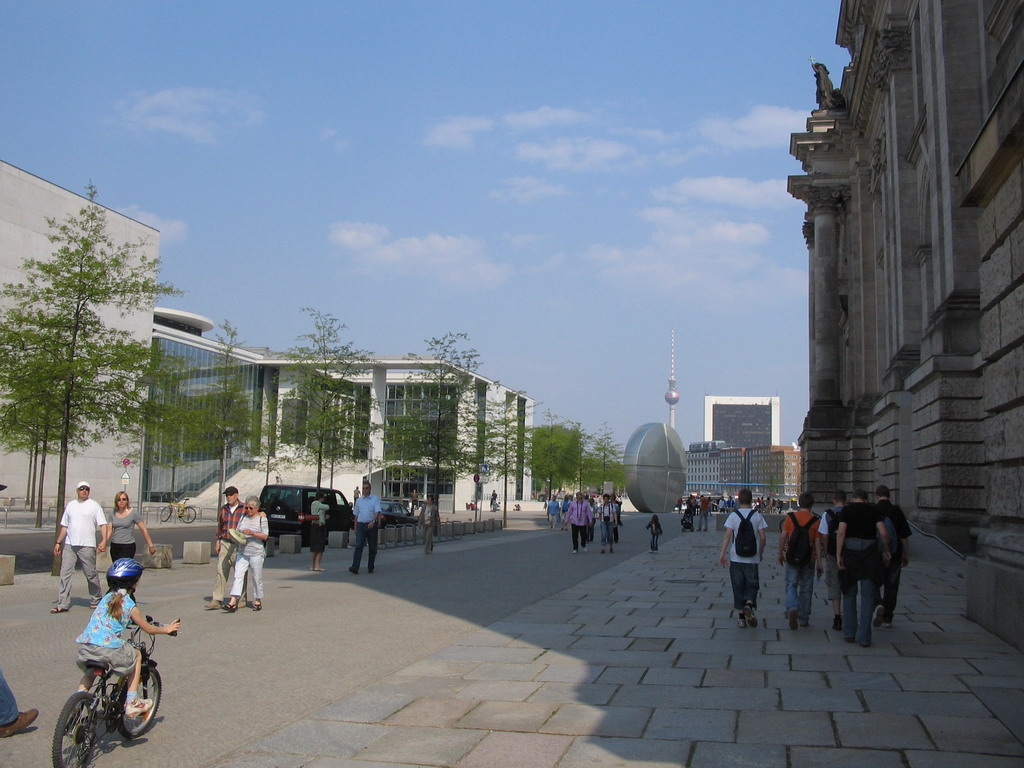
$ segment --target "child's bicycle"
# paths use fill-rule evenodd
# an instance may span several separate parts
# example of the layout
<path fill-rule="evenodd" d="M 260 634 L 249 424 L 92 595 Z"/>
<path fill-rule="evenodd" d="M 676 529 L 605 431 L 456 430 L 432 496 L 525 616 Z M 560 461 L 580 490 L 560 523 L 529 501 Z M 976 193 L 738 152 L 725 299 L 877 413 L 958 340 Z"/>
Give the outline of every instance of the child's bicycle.
<path fill-rule="evenodd" d="M 75 692 L 65 703 L 58 717 L 52 744 L 52 761 L 54 768 L 83 768 L 90 763 L 101 735 L 100 726 L 105 734 L 117 730 L 127 739 L 133 739 L 147 732 L 154 724 L 162 693 L 162 681 L 151 655 L 155 642 L 156 635 L 140 640 L 141 629 L 135 625 L 128 640 L 142 655 L 141 675 L 138 696 L 152 700 L 152 708 L 138 718 L 132 718 L 124 714 L 129 675 L 118 677 L 105 665 L 89 665 L 88 670 L 94 675 L 95 681 L 90 690 Z M 157 625 L 148 615 L 146 620 Z"/>
<path fill-rule="evenodd" d="M 161 511 L 160 522 L 167 522 L 171 519 L 172 515 L 177 514 L 178 519 L 186 523 L 191 523 L 195 521 L 198 513 L 197 507 L 190 505 L 186 505 L 189 499 L 187 498 L 179 502 L 171 502 Z"/>

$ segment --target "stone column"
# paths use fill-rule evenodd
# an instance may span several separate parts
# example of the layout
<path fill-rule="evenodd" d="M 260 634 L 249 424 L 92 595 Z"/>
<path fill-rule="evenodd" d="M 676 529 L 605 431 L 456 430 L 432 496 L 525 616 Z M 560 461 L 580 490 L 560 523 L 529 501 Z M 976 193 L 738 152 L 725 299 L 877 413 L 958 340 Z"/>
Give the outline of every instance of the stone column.
<path fill-rule="evenodd" d="M 384 410 L 387 394 L 387 385 L 386 380 L 387 368 L 383 366 L 373 366 L 370 393 L 370 425 L 368 470 L 370 474 L 370 480 L 375 492 L 380 492 L 379 484 L 374 483 L 373 474 L 377 471 L 376 467 L 381 465 L 383 459 L 384 443 Z"/>
<path fill-rule="evenodd" d="M 810 386 L 811 407 L 818 403 L 835 403 L 840 401 L 839 340 L 838 258 L 837 223 L 839 213 L 849 194 L 848 187 L 842 186 L 816 187 L 809 189 L 807 201 L 813 217 L 813 256 L 811 265 L 813 306 L 812 374 Z"/>

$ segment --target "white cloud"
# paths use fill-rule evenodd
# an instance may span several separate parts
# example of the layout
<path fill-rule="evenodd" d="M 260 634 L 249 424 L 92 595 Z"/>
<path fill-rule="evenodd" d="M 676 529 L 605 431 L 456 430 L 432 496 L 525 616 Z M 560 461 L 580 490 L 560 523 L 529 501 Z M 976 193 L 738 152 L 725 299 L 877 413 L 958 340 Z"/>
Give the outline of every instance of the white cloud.
<path fill-rule="evenodd" d="M 332 128 L 323 128 L 320 133 L 320 138 L 321 142 L 328 145 L 336 151 L 342 152 L 348 149 L 350 145 L 349 141 L 341 136 L 337 130 Z"/>
<path fill-rule="evenodd" d="M 656 200 L 678 204 L 696 201 L 746 208 L 779 208 L 798 202 L 787 193 L 785 180 L 775 179 L 758 182 L 744 178 L 715 176 L 701 178 L 695 177 L 683 178 L 671 185 L 653 190 L 652 195 Z"/>
<path fill-rule="evenodd" d="M 511 128 L 518 130 L 533 130 L 554 125 L 570 125 L 588 121 L 592 118 L 588 113 L 568 108 L 555 108 L 544 106 L 534 110 L 516 113 L 510 113 L 503 116 L 502 121 Z"/>
<path fill-rule="evenodd" d="M 154 213 L 142 210 L 139 206 L 133 204 L 116 210 L 130 218 L 152 227 L 161 233 L 161 244 L 165 244 L 183 240 L 187 237 L 188 225 L 185 221 L 164 218 Z"/>
<path fill-rule="evenodd" d="M 459 148 L 466 148 L 472 146 L 478 133 L 490 130 L 495 123 L 492 119 L 485 117 L 463 116 L 448 119 L 432 127 L 428 132 L 424 142 L 427 146 L 437 146 Z"/>
<path fill-rule="evenodd" d="M 253 100 L 245 94 L 207 88 L 182 87 L 154 92 L 137 92 L 115 105 L 120 121 L 132 130 L 165 132 L 178 135 L 200 144 L 213 144 L 226 128 L 234 126 L 253 126 L 263 121 L 265 114 L 255 107 Z"/>
<path fill-rule="evenodd" d="M 505 188 L 490 192 L 490 197 L 501 200 L 515 201 L 521 203 L 527 203 L 546 198 L 567 195 L 568 191 L 564 186 L 550 183 L 538 178 L 530 176 L 523 177 L 512 177 L 504 180 Z"/>
<path fill-rule="evenodd" d="M 412 275 L 459 287 L 486 288 L 497 286 L 506 280 L 512 271 L 508 265 L 494 263 L 486 256 L 484 240 L 462 235 L 447 236 L 431 233 L 421 237 L 393 238 L 386 226 L 376 224 L 357 222 L 339 222 L 331 225 L 329 240 L 350 252 L 350 262 L 353 268 L 363 273 L 376 273 L 386 271 L 393 274 Z"/>
<path fill-rule="evenodd" d="M 713 118 L 704 121 L 699 128 L 701 134 L 710 141 L 730 149 L 744 149 L 772 147 L 784 150 L 789 146 L 790 134 L 804 130 L 808 113 L 804 111 L 774 106 L 763 105 L 754 107 L 747 115 L 735 119 Z"/>
<path fill-rule="evenodd" d="M 563 138 L 544 143 L 532 142 L 523 142 L 516 146 L 517 159 L 533 162 L 540 162 L 555 170 L 605 170 L 637 163 L 641 158 L 634 148 L 620 142 L 597 138 L 584 138 Z"/>

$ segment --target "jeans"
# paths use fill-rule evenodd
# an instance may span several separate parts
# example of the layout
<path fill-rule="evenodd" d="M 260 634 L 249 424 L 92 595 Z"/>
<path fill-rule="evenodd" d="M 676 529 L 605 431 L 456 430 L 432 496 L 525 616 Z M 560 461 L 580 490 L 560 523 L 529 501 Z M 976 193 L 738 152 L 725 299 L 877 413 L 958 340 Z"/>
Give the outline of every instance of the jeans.
<path fill-rule="evenodd" d="M 700 514 L 698 530 L 704 531 L 708 531 L 710 512 L 706 512 L 702 511 Z"/>
<path fill-rule="evenodd" d="M 15 698 L 3 675 L 2 669 L 0 669 L 0 725 L 6 725 L 14 721 L 19 716 L 19 712 Z"/>
<path fill-rule="evenodd" d="M 786 611 L 796 608 L 798 612 L 798 617 L 801 622 L 808 622 L 812 603 L 815 569 L 815 565 L 813 561 L 801 566 L 796 566 L 789 563 L 785 563 L 786 605 Z"/>
<path fill-rule="evenodd" d="M 842 598 L 843 626 L 844 637 L 856 639 L 857 643 L 870 644 L 872 636 L 872 617 L 877 601 L 877 585 L 871 579 L 864 579 L 858 581 L 855 587 L 850 589 L 848 593 L 844 593 Z M 860 601 L 858 606 L 858 591 Z"/>
<path fill-rule="evenodd" d="M 757 563 L 749 563 L 730 561 L 730 579 L 733 593 L 735 609 L 742 609 L 748 601 L 756 608 L 759 589 L 759 568 Z"/>
<path fill-rule="evenodd" d="M 601 544 L 603 545 L 607 544 L 611 546 L 614 542 L 614 529 L 615 525 L 614 521 L 607 521 L 601 520 Z"/>
<path fill-rule="evenodd" d="M 378 544 L 378 530 L 376 526 L 371 529 L 369 523 L 360 522 L 356 524 L 356 543 L 354 551 L 352 567 L 358 569 L 361 563 L 362 554 L 364 546 L 368 545 L 368 556 L 367 567 L 372 570 L 374 567 Z"/>
<path fill-rule="evenodd" d="M 658 552 L 658 544 L 659 534 L 651 534 L 650 550 L 653 552 Z"/>
<path fill-rule="evenodd" d="M 98 602 L 103 594 L 99 577 L 96 568 L 96 557 L 97 551 L 95 547 L 77 546 L 71 546 L 65 543 L 61 552 L 61 566 L 58 602 L 58 608 L 68 609 L 70 605 L 71 582 L 78 562 L 82 564 L 82 569 L 87 581 L 92 602 Z"/>
<path fill-rule="evenodd" d="M 571 529 L 572 547 L 574 551 L 578 550 L 581 538 L 582 540 L 582 546 L 585 551 L 588 538 L 588 529 L 586 525 L 580 525 L 572 524 Z"/>

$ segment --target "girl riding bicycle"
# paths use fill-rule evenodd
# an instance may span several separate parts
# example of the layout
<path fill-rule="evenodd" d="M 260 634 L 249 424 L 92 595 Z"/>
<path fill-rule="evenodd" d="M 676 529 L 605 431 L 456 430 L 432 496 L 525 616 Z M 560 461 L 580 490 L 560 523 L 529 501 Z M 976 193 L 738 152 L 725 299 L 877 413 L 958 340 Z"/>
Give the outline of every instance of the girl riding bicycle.
<path fill-rule="evenodd" d="M 120 676 L 131 674 L 126 700 L 125 713 L 128 717 L 140 717 L 152 707 L 152 700 L 137 698 L 141 669 L 141 653 L 120 637 L 132 621 L 148 634 L 171 634 L 179 629 L 180 619 L 161 627 L 148 622 L 137 606 L 134 597 L 135 590 L 144 569 L 142 565 L 131 559 L 123 558 L 115 561 L 107 571 L 107 582 L 109 590 L 97 606 L 84 631 L 76 640 L 79 645 L 77 665 L 85 672 L 78 690 L 88 690 L 94 677 L 86 667 L 90 665 L 104 665 Z"/>

